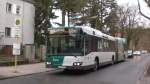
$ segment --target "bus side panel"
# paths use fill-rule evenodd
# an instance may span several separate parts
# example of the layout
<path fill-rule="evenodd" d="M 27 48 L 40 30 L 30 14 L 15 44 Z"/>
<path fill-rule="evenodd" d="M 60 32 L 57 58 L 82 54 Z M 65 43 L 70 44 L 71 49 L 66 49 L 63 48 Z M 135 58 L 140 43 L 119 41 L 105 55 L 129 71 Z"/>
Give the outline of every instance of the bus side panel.
<path fill-rule="evenodd" d="M 86 65 L 90 65 L 94 64 L 95 58 L 98 57 L 99 59 L 99 63 L 101 64 L 105 63 L 109 63 L 112 62 L 112 56 L 115 56 L 115 52 L 91 52 L 91 53 L 86 56 L 85 56 L 87 60 L 88 57 L 88 61 L 86 61 Z"/>
<path fill-rule="evenodd" d="M 124 61 L 125 59 L 125 54 L 122 52 L 118 52 L 118 57 L 117 62 Z"/>
<path fill-rule="evenodd" d="M 105 64 L 112 62 L 112 57 L 115 56 L 115 52 L 99 52 L 97 53 L 99 57 L 100 64 L 104 64 L 107 63 Z"/>

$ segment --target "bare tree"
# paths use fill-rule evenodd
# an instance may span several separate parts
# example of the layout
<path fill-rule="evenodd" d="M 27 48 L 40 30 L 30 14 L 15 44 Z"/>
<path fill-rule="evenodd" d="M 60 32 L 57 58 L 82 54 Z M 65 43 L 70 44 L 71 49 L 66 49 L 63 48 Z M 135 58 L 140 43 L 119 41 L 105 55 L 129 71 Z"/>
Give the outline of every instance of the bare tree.
<path fill-rule="evenodd" d="M 118 18 L 119 16 L 118 23 L 118 32 L 122 32 L 124 35 L 123 36 L 127 38 L 128 49 L 131 42 L 132 41 L 133 43 L 132 47 L 133 45 L 133 47 L 137 45 L 135 44 L 139 44 L 135 42 L 139 40 L 138 37 L 138 35 L 139 31 L 140 32 L 138 27 L 137 29 L 138 21 L 139 18 L 138 17 L 139 12 L 137 11 L 137 7 L 132 6 L 130 7 L 127 3 L 126 7 L 119 7 L 118 10 Z"/>
<path fill-rule="evenodd" d="M 119 21 L 118 26 L 123 30 L 126 28 L 132 28 L 137 25 L 138 21 L 139 18 L 137 17 L 139 13 L 138 14 L 137 7 L 133 6 L 130 7 L 130 5 L 129 7 L 127 3 L 126 7 L 119 7 L 118 9 L 118 13 Z"/>

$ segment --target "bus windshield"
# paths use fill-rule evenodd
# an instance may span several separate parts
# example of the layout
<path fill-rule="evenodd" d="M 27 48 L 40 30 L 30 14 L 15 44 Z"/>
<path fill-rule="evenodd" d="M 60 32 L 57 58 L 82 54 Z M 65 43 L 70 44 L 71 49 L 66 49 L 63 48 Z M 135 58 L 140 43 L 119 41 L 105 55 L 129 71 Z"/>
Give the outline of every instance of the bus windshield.
<path fill-rule="evenodd" d="M 63 56 L 82 56 L 83 54 L 83 43 L 82 39 L 83 40 L 81 36 L 80 35 L 76 36 L 64 35 L 52 35 L 49 40 L 50 43 L 48 49 L 49 47 L 49 53 L 50 55 L 54 55 L 58 56 L 56 55 Z"/>

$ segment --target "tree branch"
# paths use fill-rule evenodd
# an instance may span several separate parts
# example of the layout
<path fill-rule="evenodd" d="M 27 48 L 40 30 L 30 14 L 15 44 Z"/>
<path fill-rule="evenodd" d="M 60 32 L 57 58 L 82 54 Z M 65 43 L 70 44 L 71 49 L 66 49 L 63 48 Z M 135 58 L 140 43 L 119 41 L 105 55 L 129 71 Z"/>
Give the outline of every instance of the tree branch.
<path fill-rule="evenodd" d="M 143 13 L 142 13 L 140 4 L 139 0 L 138 1 L 138 3 L 139 13 L 146 18 L 150 20 L 150 17 L 147 16 Z"/>

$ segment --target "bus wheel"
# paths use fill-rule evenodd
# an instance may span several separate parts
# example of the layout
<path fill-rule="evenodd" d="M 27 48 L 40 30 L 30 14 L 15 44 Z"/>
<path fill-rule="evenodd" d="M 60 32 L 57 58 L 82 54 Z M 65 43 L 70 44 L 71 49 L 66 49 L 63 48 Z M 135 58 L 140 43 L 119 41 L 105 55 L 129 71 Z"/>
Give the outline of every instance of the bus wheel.
<path fill-rule="evenodd" d="M 112 58 L 112 64 L 111 62 L 112 65 L 115 64 L 115 59 L 113 55 Z"/>
<path fill-rule="evenodd" d="M 93 71 L 97 71 L 99 67 L 99 64 L 97 58 L 94 62 L 95 62 L 94 67 L 92 70 Z"/>

